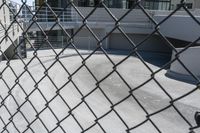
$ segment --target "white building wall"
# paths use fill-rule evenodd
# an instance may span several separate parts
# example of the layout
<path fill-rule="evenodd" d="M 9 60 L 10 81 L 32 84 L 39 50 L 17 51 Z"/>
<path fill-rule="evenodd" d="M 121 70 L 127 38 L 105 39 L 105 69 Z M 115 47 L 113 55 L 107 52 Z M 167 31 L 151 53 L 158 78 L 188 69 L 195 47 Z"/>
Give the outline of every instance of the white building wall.
<path fill-rule="evenodd" d="M 4 27 L 4 29 L 0 24 L 0 40 L 2 40 L 0 46 L 1 51 L 5 52 L 5 51 L 9 49 L 10 51 L 10 52 L 14 52 L 14 48 L 9 47 L 14 43 L 12 42 L 17 42 L 18 38 L 20 37 L 18 36 L 21 36 L 22 31 L 19 27 L 18 24 L 12 24 L 12 25 L 8 31 L 8 36 L 10 37 L 5 38 L 5 29 L 7 29 L 10 25 L 11 24 L 10 17 L 10 12 L 7 6 L 5 4 L 0 10 L 0 20 Z M 2 5 L 2 0 L 0 0 L 0 5 Z M 2 55 L 2 53 L 0 53 L 0 58 Z M 15 43 L 17 44 L 19 43 Z M 9 53 L 11 54 L 13 53 Z"/>
<path fill-rule="evenodd" d="M 6 26 L 10 24 L 10 19 L 9 10 L 5 4 L 4 6 L 2 6 L 2 8 L 0 10 L 0 19 L 1 23 L 5 26 L 6 24 Z M 2 1 L 2 0 L 0 1 L 0 5 L 2 5 Z"/>

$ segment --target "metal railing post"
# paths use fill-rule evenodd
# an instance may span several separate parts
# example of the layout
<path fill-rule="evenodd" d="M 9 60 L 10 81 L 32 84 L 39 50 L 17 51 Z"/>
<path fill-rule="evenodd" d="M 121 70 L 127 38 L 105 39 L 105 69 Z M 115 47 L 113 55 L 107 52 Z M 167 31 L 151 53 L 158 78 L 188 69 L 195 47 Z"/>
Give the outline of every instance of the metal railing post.
<path fill-rule="evenodd" d="M 16 26 L 12 25 L 13 35 L 14 37 L 15 33 L 15 27 Z"/>
<path fill-rule="evenodd" d="M 63 36 L 61 36 L 61 45 L 63 49 Z"/>
<path fill-rule="evenodd" d="M 27 10 L 25 6 L 25 22 L 29 21 L 27 19 Z"/>
<path fill-rule="evenodd" d="M 63 20 L 62 21 L 63 23 L 65 18 L 64 14 L 64 10 L 62 13 L 63 16 L 62 17 Z"/>
<path fill-rule="evenodd" d="M 48 18 L 47 7 L 45 7 L 45 18 L 46 22 L 48 22 Z"/>
<path fill-rule="evenodd" d="M 78 13 L 75 14 L 76 18 L 76 22 L 78 22 Z"/>

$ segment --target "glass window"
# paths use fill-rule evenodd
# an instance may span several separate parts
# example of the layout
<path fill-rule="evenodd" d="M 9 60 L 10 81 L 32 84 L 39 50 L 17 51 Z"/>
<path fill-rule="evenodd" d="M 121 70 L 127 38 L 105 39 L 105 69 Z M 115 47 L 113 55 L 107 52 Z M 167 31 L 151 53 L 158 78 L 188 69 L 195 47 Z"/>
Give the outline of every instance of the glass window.
<path fill-rule="evenodd" d="M 193 5 L 192 3 L 186 3 L 186 7 L 189 9 L 192 9 Z M 177 3 L 177 8 L 182 5 L 178 4 Z"/>
<path fill-rule="evenodd" d="M 128 3 L 128 8 L 132 8 L 134 6 L 135 2 L 135 0 L 129 0 Z"/>
<path fill-rule="evenodd" d="M 87 0 L 79 0 L 78 2 L 78 6 L 83 7 L 87 6 L 86 1 Z"/>
<path fill-rule="evenodd" d="M 172 0 L 163 0 L 165 1 L 161 0 L 145 0 L 143 3 L 144 8 L 152 10 L 169 10 L 170 5 L 171 1 Z"/>
<path fill-rule="evenodd" d="M 93 7 L 99 4 L 99 0 L 79 0 L 78 2 L 78 6 L 83 7 Z"/>
<path fill-rule="evenodd" d="M 193 5 L 192 3 L 187 3 L 186 6 L 188 9 L 192 9 Z"/>
<path fill-rule="evenodd" d="M 142 6 L 143 5 L 145 9 L 156 10 L 169 10 L 170 6 L 171 0 L 144 0 L 142 1 L 141 2 Z M 138 0 L 105 0 L 104 3 L 110 8 L 132 8 L 135 3 Z M 78 0 L 78 6 L 87 7 L 91 7 L 95 6 L 99 4 L 99 0 Z M 188 8 L 192 6 L 190 5 L 188 5 Z"/>

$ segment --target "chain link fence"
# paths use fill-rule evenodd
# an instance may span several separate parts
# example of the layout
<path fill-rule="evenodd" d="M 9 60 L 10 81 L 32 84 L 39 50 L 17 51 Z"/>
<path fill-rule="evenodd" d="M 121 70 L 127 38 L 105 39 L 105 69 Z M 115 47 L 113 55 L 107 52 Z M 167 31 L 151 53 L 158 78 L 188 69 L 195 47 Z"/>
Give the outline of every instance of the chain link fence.
<path fill-rule="evenodd" d="M 195 133 L 199 132 L 200 121 L 199 91 L 199 75 L 194 74 L 180 58 L 183 53 L 192 47 L 197 46 L 200 39 L 200 35 L 194 41 L 188 42 L 180 51 L 176 48 L 169 38 L 164 35 L 160 29 L 164 23 L 182 11 L 200 27 L 200 22 L 196 15 L 186 7 L 185 1 L 181 0 L 179 5 L 174 11 L 166 11 L 165 18 L 158 22 L 152 15 L 154 13 L 144 8 L 143 0 L 137 0 L 128 10 L 123 10 L 124 14 L 117 17 L 113 14 L 112 9 L 108 8 L 106 4 L 107 0 L 99 0 L 88 14 L 83 16 L 84 7 L 82 10 L 77 7 L 75 2 L 68 0 L 66 6 L 55 11 L 48 2 L 44 2 L 33 12 L 32 7 L 28 6 L 26 0 L 21 1 L 22 4 L 17 5 L 13 8 L 8 1 L 4 0 L 0 3 L 1 17 L 1 32 L 3 36 L 1 38 L 1 56 L 5 59 L 0 62 L 0 133 L 73 133 L 84 132 L 99 133 L 103 132 L 108 133 L 126 132 L 131 133 L 156 133 L 185 132 Z M 141 11 L 146 18 L 151 26 L 146 27 L 153 29 L 140 42 L 136 43 L 134 41 L 124 29 L 123 25 L 140 26 L 141 22 L 135 23 L 124 21 L 125 18 L 134 11 Z M 153 58 L 153 53 L 148 54 L 139 50 L 142 45 L 155 35 L 159 36 L 164 42 L 161 47 L 167 46 L 174 53 L 174 57 L 161 65 L 156 65 L 150 61 L 161 62 L 164 60 L 164 54 L 159 58 Z M 96 34 L 90 21 L 90 17 L 100 8 L 109 16 L 111 28 L 104 36 Z M 165 76 L 166 71 L 174 62 L 178 62 L 193 79 L 193 84 L 189 84 L 185 82 L 178 81 Z M 116 30 L 130 45 L 129 51 L 109 50 L 104 45 L 105 40 L 109 38 Z M 87 30 L 91 36 L 93 41 L 83 38 L 92 45 L 94 42 L 94 47 L 86 51 L 79 48 L 77 43 L 80 38 L 76 38 L 83 28 Z M 66 27 L 74 26 L 74 19 L 70 18 L 66 19 L 67 23 L 62 19 L 65 13 L 70 16 L 66 11 L 76 13 L 79 21 L 75 31 L 68 30 Z M 50 32 L 58 29 L 62 37 L 66 41 L 60 40 L 62 47 L 53 45 L 51 36 L 54 36 L 53 42 L 57 43 L 55 34 Z M 17 25 L 16 36 L 18 31 L 21 39 L 17 41 L 13 40 L 14 36 L 9 33 L 13 25 Z M 41 14 L 46 14 L 46 18 L 44 23 L 52 23 L 48 29 L 43 29 L 41 18 Z M 26 54 L 28 48 L 27 58 L 22 58 L 20 51 L 21 48 Z M 4 50 L 5 45 L 12 47 L 10 54 Z M 6 17 L 6 9 L 11 14 L 10 21 Z M 35 40 L 33 43 L 30 36 L 34 33 Z M 95 22 L 96 27 L 100 26 Z M 25 7 L 26 14 L 23 13 Z M 48 8 L 48 12 L 43 11 Z M 43 49 L 43 45 L 48 49 Z M 34 29 L 30 28 L 34 25 Z M 37 42 L 37 46 L 33 45 Z"/>

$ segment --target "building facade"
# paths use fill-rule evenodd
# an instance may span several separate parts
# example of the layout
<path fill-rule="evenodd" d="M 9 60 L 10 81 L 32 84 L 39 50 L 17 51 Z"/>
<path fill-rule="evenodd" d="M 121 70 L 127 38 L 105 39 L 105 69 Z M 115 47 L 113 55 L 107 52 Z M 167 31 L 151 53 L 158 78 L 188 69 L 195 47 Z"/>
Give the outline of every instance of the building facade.
<path fill-rule="evenodd" d="M 200 1 L 198 0 L 186 0 L 186 5 L 188 9 L 199 9 L 200 7 Z M 180 4 L 180 0 L 172 0 L 171 3 L 171 8 L 173 9 L 177 8 Z"/>
<path fill-rule="evenodd" d="M 144 7 L 145 9 L 156 10 L 173 10 L 179 6 L 180 4 L 180 0 L 142 0 L 141 3 Z M 109 8 L 121 8 L 125 9 L 130 8 L 135 4 L 137 0 L 106 0 L 105 3 Z M 77 6 L 87 7 L 91 7 L 99 5 L 98 4 L 98 0 L 76 0 Z M 188 8 L 189 9 L 193 9 L 200 8 L 200 1 L 198 0 L 186 0 L 186 5 Z"/>
<path fill-rule="evenodd" d="M 154 10 L 170 10 L 171 6 L 171 4 L 173 0 L 144 0 L 140 3 L 145 7 L 143 8 Z M 105 0 L 104 2 L 107 7 L 112 8 L 121 8 L 125 9 L 130 8 L 135 4 L 137 0 Z M 99 0 L 74 0 L 75 5 L 81 7 L 87 7 L 102 6 L 100 5 L 99 4 Z M 56 0 L 58 1 L 52 0 L 47 0 L 48 3 L 53 7 L 62 7 L 66 6 L 67 2 L 66 0 Z M 36 0 L 35 4 L 38 6 L 42 5 L 42 3 L 46 0 Z"/>
<path fill-rule="evenodd" d="M 166 1 L 160 0 L 145 0 L 141 1 L 141 3 L 144 7 L 145 9 L 158 10 L 170 10 L 170 8 L 171 0 L 164 0 Z M 133 7 L 133 6 L 136 2 L 138 0 L 106 0 L 104 3 L 108 6 L 106 7 L 113 8 L 120 8 L 127 9 Z M 99 0 L 77 0 L 78 6 L 89 7 L 97 6 L 99 4 L 98 1 Z"/>
<path fill-rule="evenodd" d="M 72 11 L 77 13 L 74 9 L 69 7 L 69 10 L 63 11 L 63 8 L 67 6 L 67 0 L 57 0 L 59 1 L 51 0 L 47 0 L 48 3 L 52 8 L 55 12 L 59 11 L 63 13 L 70 14 L 68 18 L 71 21 L 66 21 L 66 19 L 61 16 L 66 14 L 61 15 L 59 20 L 62 25 L 66 27 L 66 31 L 70 34 L 77 33 L 75 37 L 73 37 L 73 41 L 76 46 L 80 48 L 84 48 L 89 49 L 95 48 L 98 43 L 87 28 L 83 27 L 84 28 L 79 29 L 82 24 L 82 18 L 78 15 L 74 17 Z M 99 8 L 87 19 L 87 23 L 92 30 L 100 39 L 104 37 L 113 28 L 114 22 L 110 16 L 104 9 L 100 7 L 103 6 L 97 2 L 100 0 L 74 0 L 74 3 L 83 16 L 87 16 L 93 9 L 93 7 L 99 6 Z M 140 10 L 135 10 L 130 13 L 122 20 L 124 23 L 124 27 L 121 25 L 124 29 L 125 33 L 135 42 L 139 42 L 145 38 L 146 34 L 150 32 L 152 26 L 149 22 L 149 20 L 144 13 Z M 119 31 L 115 30 L 102 42 L 102 47 L 109 49 L 122 49 L 124 48 L 131 49 L 131 45 L 123 36 Z M 179 6 L 181 0 L 142 0 L 141 3 L 145 9 L 154 10 L 172 10 Z M 110 8 L 111 12 L 118 18 L 119 18 L 128 11 L 128 9 L 133 7 L 136 1 L 137 0 L 105 0 L 105 5 Z M 53 44 L 55 40 L 55 43 L 57 45 L 59 41 L 65 44 L 68 44 L 68 38 L 62 39 L 67 35 L 59 28 L 54 28 L 48 32 L 47 28 L 45 32 L 47 33 L 49 40 L 54 40 L 50 43 Z M 147 41 L 145 46 L 140 48 L 143 50 L 147 50 L 158 51 L 162 49 L 164 51 L 169 51 L 169 48 L 163 48 L 158 45 L 164 43 L 159 37 L 155 35 L 151 40 Z M 56 19 L 54 14 L 49 13 L 46 14 L 42 12 L 40 13 L 45 15 L 44 16 L 46 20 L 38 22 L 44 22 L 40 24 L 45 24 L 51 25 L 55 24 Z M 198 8 L 200 1 L 196 0 L 188 0 L 186 6 L 191 9 Z M 36 7 L 41 6 L 44 2 L 44 0 L 35 0 Z M 44 38 L 42 33 L 39 29 L 37 32 L 37 37 Z M 39 44 L 42 44 L 38 38 Z M 149 47 L 151 43 L 153 47 Z M 38 16 L 38 21 L 40 18 Z"/>

